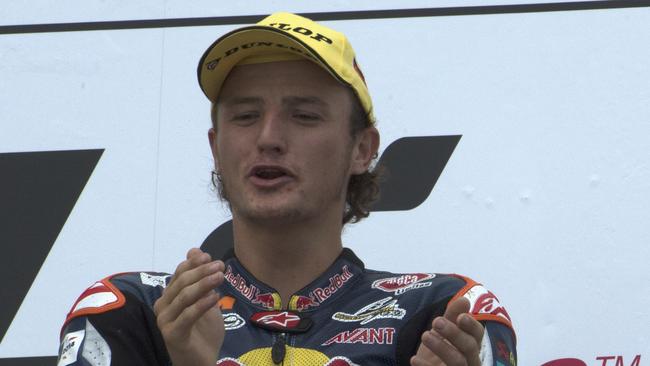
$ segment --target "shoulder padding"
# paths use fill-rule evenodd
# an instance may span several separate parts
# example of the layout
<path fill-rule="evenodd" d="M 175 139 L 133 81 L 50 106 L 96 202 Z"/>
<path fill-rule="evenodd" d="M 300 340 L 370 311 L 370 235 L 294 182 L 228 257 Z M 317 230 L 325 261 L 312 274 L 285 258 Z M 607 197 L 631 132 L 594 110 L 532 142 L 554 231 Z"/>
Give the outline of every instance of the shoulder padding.
<path fill-rule="evenodd" d="M 478 283 L 470 278 L 455 274 L 453 276 L 463 279 L 466 283 L 453 297 L 450 302 L 462 297 L 468 299 L 470 303 L 470 314 L 476 319 L 480 321 L 493 321 L 501 323 L 513 329 L 510 317 L 505 308 L 500 303 L 497 297 L 490 291 L 485 288 L 482 284 Z"/>
<path fill-rule="evenodd" d="M 166 274 L 143 272 L 126 272 L 112 275 L 96 282 L 85 290 L 75 302 L 66 317 L 63 328 L 73 319 L 82 316 L 105 313 L 125 306 L 126 300 L 123 291 L 131 293 L 141 302 L 150 305 L 155 301 L 165 287 L 170 276 Z"/>

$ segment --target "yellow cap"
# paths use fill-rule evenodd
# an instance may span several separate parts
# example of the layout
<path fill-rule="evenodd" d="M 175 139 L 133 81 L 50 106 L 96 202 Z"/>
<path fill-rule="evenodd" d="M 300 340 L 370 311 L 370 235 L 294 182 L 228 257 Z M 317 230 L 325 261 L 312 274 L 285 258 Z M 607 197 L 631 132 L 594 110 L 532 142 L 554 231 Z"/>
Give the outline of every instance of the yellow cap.
<path fill-rule="evenodd" d="M 340 82 L 351 87 L 354 91 L 373 124 L 375 120 L 370 96 L 362 73 L 356 62 L 354 50 L 344 34 L 321 25 L 307 18 L 293 14 L 280 12 L 270 15 L 255 25 L 237 29 L 217 39 L 205 52 L 199 62 L 197 73 L 201 88 L 210 101 L 215 103 L 222 85 L 232 68 L 238 64 L 243 64 L 298 59 L 309 59 L 322 67 Z"/>

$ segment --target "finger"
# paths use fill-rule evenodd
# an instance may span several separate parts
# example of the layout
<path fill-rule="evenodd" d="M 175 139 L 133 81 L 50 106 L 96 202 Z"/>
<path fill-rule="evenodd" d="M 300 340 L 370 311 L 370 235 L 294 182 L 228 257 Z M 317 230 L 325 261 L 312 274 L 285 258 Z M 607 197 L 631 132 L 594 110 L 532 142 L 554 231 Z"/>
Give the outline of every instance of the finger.
<path fill-rule="evenodd" d="M 478 340 L 471 334 L 462 330 L 458 325 L 442 317 L 439 317 L 434 320 L 433 325 L 434 330 L 445 340 L 455 349 L 457 353 L 471 365 L 475 364 L 479 358 L 480 340 Z M 443 355 L 439 355 L 443 360 L 445 359 Z M 463 318 L 467 316 L 467 314 L 463 314 Z M 482 328 L 479 322 L 478 326 Z"/>
<path fill-rule="evenodd" d="M 188 338 L 192 328 L 202 316 L 203 317 L 209 310 L 214 309 L 219 310 L 216 306 L 220 297 L 215 291 L 209 291 L 206 295 L 199 299 L 193 304 L 185 308 L 177 318 L 174 323 L 169 323 L 161 328 L 161 332 L 171 339 L 186 339 Z"/>
<path fill-rule="evenodd" d="M 468 314 L 461 314 L 458 318 L 456 323 L 462 331 L 469 334 L 476 340 L 477 344 L 481 344 L 484 333 L 484 328 L 482 324 L 477 320 Z"/>
<path fill-rule="evenodd" d="M 430 365 L 432 364 L 437 365 L 441 362 L 439 357 L 434 354 L 426 345 L 421 342 L 416 353 L 411 359 L 411 365 L 417 366 L 422 365 Z"/>
<path fill-rule="evenodd" d="M 438 356 L 443 363 L 448 366 L 467 366 L 469 365 L 465 356 L 457 349 L 448 342 L 447 342 L 439 335 L 431 331 L 425 331 L 421 338 L 421 343 L 431 350 L 436 356 Z"/>
<path fill-rule="evenodd" d="M 216 272 L 203 277 L 199 280 L 182 288 L 169 304 L 165 306 L 159 305 L 159 312 L 157 315 L 157 322 L 160 327 L 173 322 L 188 308 L 192 307 L 203 298 L 213 292 L 215 288 L 223 283 L 224 277 L 222 272 Z M 196 272 L 203 267 L 195 269 Z"/>
<path fill-rule="evenodd" d="M 444 317 L 449 320 L 455 323 L 458 318 L 460 314 L 469 312 L 470 304 L 469 300 L 463 297 L 461 297 L 449 303 L 445 311 Z"/>
<path fill-rule="evenodd" d="M 196 267 L 191 267 L 196 263 L 184 263 L 179 264 L 179 269 L 175 275 L 174 279 L 170 283 L 164 290 L 162 295 L 154 305 L 154 312 L 159 315 L 160 308 L 165 307 L 172 303 L 183 289 L 194 284 L 204 278 L 219 272 L 223 272 L 224 268 L 224 263 L 220 261 L 217 261 L 205 263 Z M 217 287 L 216 285 L 211 288 Z"/>
<path fill-rule="evenodd" d="M 211 261 L 211 256 L 207 253 L 202 252 L 199 248 L 193 248 L 188 251 L 186 255 L 186 259 L 178 265 L 174 273 L 172 280 L 176 277 L 182 273 L 202 265 Z"/>
<path fill-rule="evenodd" d="M 204 254 L 210 257 L 209 261 L 210 259 L 211 261 L 211 257 L 208 252 L 204 252 L 199 248 L 191 248 L 186 254 L 186 259 L 191 259 L 192 257 L 199 256 Z"/>

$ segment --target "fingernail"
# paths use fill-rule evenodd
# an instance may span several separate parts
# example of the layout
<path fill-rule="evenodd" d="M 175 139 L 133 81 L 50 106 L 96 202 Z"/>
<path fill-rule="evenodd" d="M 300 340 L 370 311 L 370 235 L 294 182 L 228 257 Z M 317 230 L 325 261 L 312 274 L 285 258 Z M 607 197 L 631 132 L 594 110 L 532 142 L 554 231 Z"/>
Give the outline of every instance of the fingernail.
<path fill-rule="evenodd" d="M 446 322 L 444 318 L 437 318 L 434 322 L 434 328 L 439 331 L 444 329 L 446 324 Z"/>

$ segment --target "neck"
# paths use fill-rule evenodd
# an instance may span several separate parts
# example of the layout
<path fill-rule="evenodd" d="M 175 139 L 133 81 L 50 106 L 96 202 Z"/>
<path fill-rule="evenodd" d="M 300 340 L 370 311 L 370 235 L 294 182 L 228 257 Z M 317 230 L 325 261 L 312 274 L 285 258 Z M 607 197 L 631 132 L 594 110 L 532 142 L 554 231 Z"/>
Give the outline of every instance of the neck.
<path fill-rule="evenodd" d="M 283 308 L 287 305 L 291 295 L 303 288 L 324 272 L 334 261 L 342 251 L 340 214 L 330 218 L 320 217 L 309 222 L 287 223 L 282 225 L 274 224 L 262 224 L 240 219 L 233 217 L 233 229 L 235 245 L 235 253 L 242 265 L 258 279 L 277 290 L 282 300 Z"/>

